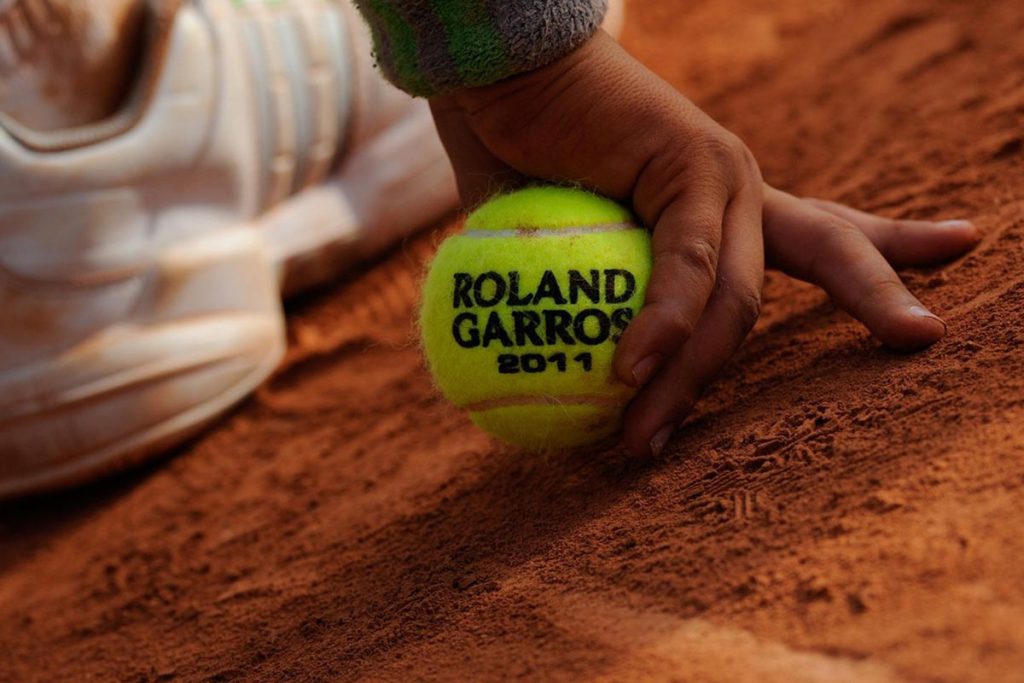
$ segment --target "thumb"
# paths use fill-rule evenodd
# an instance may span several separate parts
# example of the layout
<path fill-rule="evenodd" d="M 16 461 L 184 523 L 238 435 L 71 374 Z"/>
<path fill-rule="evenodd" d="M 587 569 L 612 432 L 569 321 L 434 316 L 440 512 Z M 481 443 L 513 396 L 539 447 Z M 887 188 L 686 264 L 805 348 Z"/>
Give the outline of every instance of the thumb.
<path fill-rule="evenodd" d="M 493 195 L 525 185 L 529 179 L 502 161 L 489 150 L 471 128 L 464 112 L 458 106 L 443 97 L 431 101 L 431 108 L 439 135 L 453 167 L 463 204 L 468 207 L 477 206 Z"/>

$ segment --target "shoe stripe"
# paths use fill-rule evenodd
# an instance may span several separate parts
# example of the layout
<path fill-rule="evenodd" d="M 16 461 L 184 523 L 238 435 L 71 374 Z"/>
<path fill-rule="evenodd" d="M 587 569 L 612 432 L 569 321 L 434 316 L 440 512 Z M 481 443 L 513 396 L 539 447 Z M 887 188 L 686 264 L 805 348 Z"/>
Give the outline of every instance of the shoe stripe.
<path fill-rule="evenodd" d="M 268 206 L 276 205 L 292 194 L 296 165 L 296 138 L 297 134 L 292 86 L 282 53 L 277 44 L 273 19 L 269 15 L 269 10 L 261 10 L 256 13 L 256 32 L 259 48 L 265 56 L 266 77 L 269 87 L 261 94 L 269 99 L 268 107 L 274 114 L 274 127 L 267 137 L 271 145 L 270 181 L 267 198 Z"/>
<path fill-rule="evenodd" d="M 319 183 L 327 176 L 338 142 L 336 120 L 338 115 L 335 91 L 339 86 L 338 75 L 332 71 L 327 44 L 327 31 L 324 20 L 332 13 L 312 11 L 305 7 L 296 17 L 296 35 L 300 37 L 307 60 L 305 82 L 308 99 L 308 111 L 310 138 L 307 147 L 306 164 L 302 174 L 298 178 L 298 185 L 300 189 Z"/>
<path fill-rule="evenodd" d="M 293 195 L 301 189 L 309 167 L 309 151 L 312 135 L 310 123 L 312 116 L 312 109 L 308 91 L 309 59 L 304 45 L 298 34 L 300 27 L 295 16 L 282 13 L 277 16 L 272 17 L 267 27 L 272 31 L 268 36 L 268 48 L 278 53 L 278 63 L 282 69 L 281 78 L 286 85 L 290 103 L 292 131 L 295 145 L 291 151 L 292 162 L 289 195 Z M 281 105 L 286 106 L 282 100 Z"/>
<path fill-rule="evenodd" d="M 339 12 L 329 12 L 324 27 L 326 34 L 325 43 L 328 51 L 330 70 L 334 74 L 336 87 L 333 95 L 336 99 L 335 120 L 330 123 L 334 128 L 334 135 L 336 143 L 332 156 L 330 167 L 335 168 L 348 140 L 351 127 L 355 96 L 355 62 L 353 58 L 353 47 L 351 35 Z"/>
<path fill-rule="evenodd" d="M 256 93 L 259 127 L 259 146 L 264 176 L 261 180 L 259 210 L 266 210 L 306 187 L 322 181 L 335 165 L 347 135 L 354 83 L 350 35 L 343 23 L 342 8 L 333 3 L 294 0 L 275 3 L 235 0 L 234 5 L 238 10 Z"/>
<path fill-rule="evenodd" d="M 272 152 L 273 146 L 272 138 L 276 129 L 275 113 L 266 94 L 270 89 L 268 70 L 265 64 L 266 59 L 259 45 L 258 26 L 251 18 L 247 18 L 241 28 L 243 38 L 249 54 L 250 74 L 253 81 L 254 99 L 256 111 L 257 129 L 257 147 L 260 159 L 261 176 L 259 182 L 257 208 L 260 213 L 269 205 L 270 170 L 273 158 Z"/>
<path fill-rule="evenodd" d="M 249 61 L 255 86 L 254 98 L 261 113 L 258 135 L 264 174 L 258 207 L 261 212 L 281 202 L 291 194 L 295 167 L 294 101 L 288 76 L 279 50 L 273 49 L 275 42 L 273 20 L 263 3 L 250 3 L 245 7 L 247 14 L 243 21 L 246 40 L 249 50 Z"/>

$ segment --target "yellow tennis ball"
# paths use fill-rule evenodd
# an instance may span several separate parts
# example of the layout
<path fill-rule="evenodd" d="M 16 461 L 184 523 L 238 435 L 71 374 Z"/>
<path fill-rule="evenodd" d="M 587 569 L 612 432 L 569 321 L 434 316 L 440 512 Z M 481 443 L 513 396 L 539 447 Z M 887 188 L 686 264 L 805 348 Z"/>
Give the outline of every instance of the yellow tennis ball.
<path fill-rule="evenodd" d="M 634 391 L 616 379 L 611 367 L 619 338 L 642 305 L 651 267 L 650 237 L 627 209 L 610 200 L 576 189 L 548 186 L 530 188 L 494 198 L 469 215 L 464 231 L 443 242 L 430 268 L 423 292 L 421 330 L 428 364 L 443 395 L 468 411 L 476 425 L 508 442 L 530 449 L 572 448 L 604 440 L 619 431 L 623 410 Z"/>

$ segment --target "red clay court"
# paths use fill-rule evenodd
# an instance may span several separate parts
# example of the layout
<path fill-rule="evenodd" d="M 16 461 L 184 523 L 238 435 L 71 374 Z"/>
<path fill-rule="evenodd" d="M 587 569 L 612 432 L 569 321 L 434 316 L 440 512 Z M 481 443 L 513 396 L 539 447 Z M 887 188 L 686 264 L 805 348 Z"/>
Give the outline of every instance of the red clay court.
<path fill-rule="evenodd" d="M 274 380 L 221 424 L 168 459 L 95 487 L 0 508 L 0 681 L 459 680 L 665 680 L 720 683 L 1024 681 L 1024 112 L 1024 4 L 1012 1 L 866 0 L 633 0 L 624 44 L 752 146 L 769 182 L 798 194 L 834 199 L 893 217 L 972 218 L 985 234 L 975 252 L 942 268 L 905 273 L 913 291 L 950 322 L 950 336 L 923 354 L 887 353 L 815 289 L 771 274 L 762 319 L 750 340 L 660 460 L 634 463 L 617 450 L 537 457 L 493 444 L 435 393 L 418 351 L 412 315 L 424 264 L 439 239 L 436 231 L 408 242 L 374 267 L 290 307 L 290 355 Z"/>

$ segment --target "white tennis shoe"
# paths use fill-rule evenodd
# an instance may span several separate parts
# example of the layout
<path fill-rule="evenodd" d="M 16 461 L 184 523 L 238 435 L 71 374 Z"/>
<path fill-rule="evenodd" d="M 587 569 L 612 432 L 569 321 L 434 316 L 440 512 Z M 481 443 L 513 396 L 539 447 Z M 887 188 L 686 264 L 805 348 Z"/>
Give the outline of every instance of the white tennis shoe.
<path fill-rule="evenodd" d="M 145 69 L 121 114 L 95 127 L 42 134 L 0 118 L 0 498 L 73 484 L 125 466 L 181 442 L 251 392 L 277 366 L 285 347 L 280 294 L 327 280 L 345 266 L 385 247 L 457 205 L 455 183 L 425 102 L 414 100 L 386 83 L 373 71 L 363 22 L 347 4 L 308 0 L 193 0 L 163 19 L 154 13 Z"/>
<path fill-rule="evenodd" d="M 0 114 L 0 499 L 75 484 L 132 464 L 181 442 L 244 398 L 272 372 L 286 348 L 280 296 L 326 281 L 444 214 L 457 204 L 456 185 L 425 101 L 414 100 L 388 84 L 373 70 L 366 27 L 348 3 L 319 0 L 187 0 L 167 16 L 162 0 L 153 0 L 147 53 L 135 88 L 119 114 L 97 126 L 40 134 Z M 616 36 L 621 31 L 624 4 L 613 0 L 604 28 Z"/>

